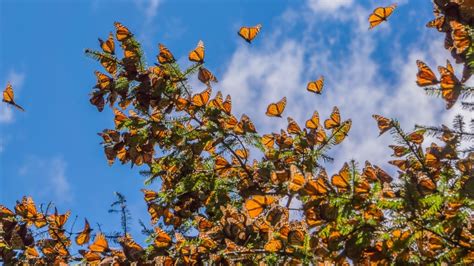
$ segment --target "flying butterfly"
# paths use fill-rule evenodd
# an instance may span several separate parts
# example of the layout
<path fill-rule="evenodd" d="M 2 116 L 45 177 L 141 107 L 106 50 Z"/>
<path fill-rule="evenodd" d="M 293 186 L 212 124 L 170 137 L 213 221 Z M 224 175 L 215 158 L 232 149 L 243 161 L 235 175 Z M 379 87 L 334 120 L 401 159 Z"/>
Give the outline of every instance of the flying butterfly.
<path fill-rule="evenodd" d="M 324 76 L 320 76 L 320 77 L 318 80 L 309 82 L 307 85 L 307 90 L 311 92 L 313 92 L 317 94 L 321 94 L 322 90 L 324 86 Z"/>
<path fill-rule="evenodd" d="M 377 26 L 388 19 L 388 18 L 393 12 L 397 6 L 396 4 L 392 4 L 391 6 L 385 7 L 379 7 L 375 9 L 374 10 L 370 15 L 368 19 L 368 20 L 370 24 L 369 29 L 371 29 Z"/>
<path fill-rule="evenodd" d="M 117 40 L 121 42 L 124 41 L 130 37 L 132 37 L 133 36 L 129 29 L 120 23 L 119 22 L 115 22 L 114 24 L 116 28 L 116 36 Z"/>
<path fill-rule="evenodd" d="M 334 107 L 329 119 L 326 119 L 324 123 L 324 127 L 327 129 L 331 129 L 338 128 L 341 124 L 341 119 L 339 109 L 336 107 Z"/>
<path fill-rule="evenodd" d="M 276 103 L 273 103 L 269 104 L 267 108 L 266 115 L 272 117 L 281 117 L 282 112 L 284 111 L 287 102 L 286 97 L 283 97 L 281 100 Z"/>
<path fill-rule="evenodd" d="M 387 131 L 391 129 L 393 126 L 393 124 L 391 120 L 385 117 L 375 114 L 371 116 L 377 121 L 377 125 L 379 129 L 379 136 L 383 134 Z"/>
<path fill-rule="evenodd" d="M 418 68 L 417 79 L 416 83 L 417 81 L 418 86 L 422 87 L 426 86 L 430 86 L 438 84 L 439 82 L 436 76 L 432 70 L 422 61 L 417 59 L 416 63 Z"/>
<path fill-rule="evenodd" d="M 191 61 L 199 63 L 203 63 L 204 61 L 205 53 L 205 49 L 204 44 L 202 40 L 200 40 L 197 45 L 196 48 L 189 53 L 188 59 Z"/>
<path fill-rule="evenodd" d="M 101 47 L 104 52 L 111 54 L 115 54 L 115 47 L 114 38 L 112 33 L 110 33 L 108 39 L 105 41 L 103 41 L 100 37 L 98 40 Z"/>
<path fill-rule="evenodd" d="M 347 137 L 350 130 L 351 128 L 352 122 L 349 118 L 349 120 L 343 122 L 341 126 L 334 134 L 334 142 L 335 144 L 339 144 Z"/>
<path fill-rule="evenodd" d="M 201 107 L 205 106 L 208 102 L 210 98 L 211 92 L 212 92 L 211 88 L 207 88 L 206 90 L 193 96 L 191 102 L 194 106 L 199 107 Z"/>
<path fill-rule="evenodd" d="M 159 44 L 159 55 L 157 56 L 158 62 L 162 64 L 171 63 L 175 62 L 175 59 L 173 55 L 168 48 L 163 45 L 164 44 Z"/>
<path fill-rule="evenodd" d="M 238 30 L 238 35 L 242 37 L 243 39 L 249 43 L 251 43 L 253 40 L 258 34 L 262 26 L 261 24 L 257 24 L 256 26 L 251 27 L 247 27 L 245 26 L 240 28 L 239 32 Z"/>
<path fill-rule="evenodd" d="M 272 196 L 266 195 L 256 195 L 246 201 L 244 205 L 250 217 L 250 218 L 254 218 L 261 214 L 264 210 L 267 207 L 276 201 L 276 198 Z"/>
<path fill-rule="evenodd" d="M 210 84 L 210 82 L 218 82 L 217 78 L 207 69 L 203 67 L 200 67 L 199 70 L 198 75 L 198 79 L 203 83 L 209 86 Z"/>
<path fill-rule="evenodd" d="M 109 248 L 108 243 L 104 235 L 105 234 L 99 233 L 95 236 L 94 243 L 89 246 L 89 250 L 93 252 L 97 252 L 100 253 L 109 251 Z"/>
<path fill-rule="evenodd" d="M 438 16 L 433 20 L 427 23 L 426 26 L 426 27 L 431 28 L 436 28 L 439 32 L 443 32 L 444 28 L 444 25 L 446 20 L 445 16 Z"/>
<path fill-rule="evenodd" d="M 288 121 L 287 132 L 290 134 L 300 134 L 302 131 L 300 127 L 295 120 L 290 117 L 288 117 L 287 120 Z"/>
<path fill-rule="evenodd" d="M 78 245 L 84 245 L 84 244 L 89 242 L 90 238 L 90 234 L 92 230 L 88 221 L 85 218 L 85 222 L 84 229 L 76 236 L 75 240 Z"/>
<path fill-rule="evenodd" d="M 24 108 L 15 103 L 14 98 L 14 94 L 13 89 L 10 83 L 8 83 L 7 86 L 3 92 L 3 102 L 5 102 L 17 108 L 22 111 L 25 111 Z"/>

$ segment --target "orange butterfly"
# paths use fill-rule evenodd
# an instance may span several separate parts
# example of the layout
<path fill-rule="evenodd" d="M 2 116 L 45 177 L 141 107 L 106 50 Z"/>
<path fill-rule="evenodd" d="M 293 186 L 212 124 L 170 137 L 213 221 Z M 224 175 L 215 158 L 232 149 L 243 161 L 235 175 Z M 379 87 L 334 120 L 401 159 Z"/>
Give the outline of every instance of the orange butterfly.
<path fill-rule="evenodd" d="M 418 68 L 417 79 L 416 83 L 417 81 L 418 86 L 424 87 L 425 86 L 429 86 L 438 84 L 439 82 L 436 76 L 432 70 L 422 61 L 417 59 L 416 63 Z"/>
<path fill-rule="evenodd" d="M 333 185 L 338 188 L 338 191 L 341 192 L 347 191 L 350 187 L 350 177 L 349 166 L 346 162 L 338 174 L 333 175 L 331 181 L 332 185 Z"/>
<path fill-rule="evenodd" d="M 99 38 L 99 43 L 103 51 L 110 54 L 114 54 L 115 52 L 115 47 L 114 38 L 112 33 L 110 33 L 108 39 L 105 41 Z"/>
<path fill-rule="evenodd" d="M 146 189 L 141 189 L 141 190 L 144 194 L 144 198 L 147 203 L 149 203 L 153 201 L 159 197 L 159 193 L 155 191 Z"/>
<path fill-rule="evenodd" d="M 257 36 L 262 26 L 261 24 L 257 24 L 256 26 L 250 27 L 241 27 L 238 33 L 238 35 L 242 37 L 246 41 L 249 43 L 251 43 L 253 39 Z"/>
<path fill-rule="evenodd" d="M 118 109 L 116 108 L 113 109 L 114 113 L 115 117 L 114 116 L 114 121 L 116 128 L 120 128 L 123 124 L 128 118 L 125 114 Z"/>
<path fill-rule="evenodd" d="M 444 25 L 446 20 L 444 16 L 440 16 L 431 21 L 426 24 L 426 27 L 432 28 L 436 28 L 439 32 L 442 32 L 444 28 Z"/>
<path fill-rule="evenodd" d="M 290 182 L 288 186 L 288 188 L 291 193 L 295 193 L 299 191 L 302 188 L 306 181 L 304 176 L 302 172 L 300 171 L 296 165 L 292 164 L 290 167 L 290 178 L 291 176 Z"/>
<path fill-rule="evenodd" d="M 198 79 L 205 84 L 209 86 L 211 81 L 214 82 L 218 82 L 217 78 L 207 69 L 203 67 L 200 67 L 199 70 L 198 75 Z"/>
<path fill-rule="evenodd" d="M 159 44 L 159 54 L 157 57 L 158 61 L 162 64 L 171 63 L 175 62 L 175 59 L 173 55 L 168 48 L 163 45 L 164 44 Z"/>
<path fill-rule="evenodd" d="M 254 218 L 261 214 L 264 210 L 267 207 L 276 201 L 276 198 L 272 196 L 266 195 L 256 195 L 246 201 L 244 205 L 250 217 L 250 218 Z"/>
<path fill-rule="evenodd" d="M 329 119 L 326 119 L 324 123 L 324 127 L 327 129 L 333 129 L 338 127 L 341 125 L 341 121 L 339 109 L 336 107 L 334 107 Z"/>
<path fill-rule="evenodd" d="M 304 188 L 303 188 L 306 194 L 313 197 L 313 196 L 317 196 L 326 195 L 328 192 L 330 188 L 328 182 L 328 177 L 326 171 L 323 169 L 321 169 L 316 180 L 310 180 L 305 184 Z"/>
<path fill-rule="evenodd" d="M 202 63 L 204 62 L 205 52 L 204 44 L 202 40 L 200 40 L 197 45 L 195 49 L 189 53 L 188 59 L 191 61 L 195 62 Z"/>
<path fill-rule="evenodd" d="M 369 29 L 371 29 L 375 27 L 384 21 L 387 21 L 388 17 L 392 14 L 397 5 L 395 4 L 392 5 L 387 7 L 379 7 L 375 9 L 374 10 L 370 15 L 368 19 L 370 24 Z"/>
<path fill-rule="evenodd" d="M 302 132 L 300 127 L 295 120 L 289 117 L 287 118 L 288 124 L 287 130 L 289 134 L 300 134 Z"/>
<path fill-rule="evenodd" d="M 241 119 L 233 129 L 236 134 L 244 134 L 245 132 L 252 133 L 256 133 L 256 129 L 253 123 L 247 115 L 243 114 L 241 117 Z"/>
<path fill-rule="evenodd" d="M 314 111 L 313 115 L 312 116 L 308 121 L 307 119 L 305 126 L 309 129 L 316 129 L 320 126 L 320 122 L 319 115 L 317 111 Z"/>
<path fill-rule="evenodd" d="M 379 130 L 379 136 L 383 134 L 387 131 L 391 129 L 393 126 L 393 124 L 391 120 L 382 116 L 375 114 L 371 116 L 377 121 L 377 123 Z"/>
<path fill-rule="evenodd" d="M 334 143 L 337 144 L 341 143 L 348 135 L 349 132 L 351 128 L 352 123 L 351 119 L 348 120 L 343 122 L 342 126 L 334 133 Z"/>
<path fill-rule="evenodd" d="M 92 230 L 88 221 L 85 218 L 85 223 L 83 231 L 76 236 L 75 240 L 78 245 L 84 245 L 84 244 L 89 242 L 90 238 L 90 234 Z"/>
<path fill-rule="evenodd" d="M 120 23 L 119 22 L 115 22 L 114 24 L 116 28 L 116 36 L 117 40 L 121 42 L 133 36 L 129 29 Z"/>
<path fill-rule="evenodd" d="M 16 213 L 22 217 L 27 223 L 29 225 L 34 224 L 38 228 L 42 227 L 46 224 L 46 220 L 43 213 L 38 212 L 36 208 L 35 204 L 32 198 L 30 197 L 23 197 L 21 203 L 17 201 L 15 208 Z"/>
<path fill-rule="evenodd" d="M 282 112 L 284 111 L 287 102 L 286 97 L 283 97 L 281 100 L 276 103 L 273 103 L 269 104 L 267 108 L 266 115 L 272 117 L 281 117 Z"/>
<path fill-rule="evenodd" d="M 14 98 L 14 94 L 13 89 L 10 83 L 8 83 L 7 86 L 3 92 L 3 102 L 5 102 L 17 108 L 22 111 L 25 111 L 24 108 L 15 103 Z"/>
<path fill-rule="evenodd" d="M 460 83 L 456 76 L 455 77 L 453 66 L 448 62 L 447 67 L 438 66 L 438 70 L 441 75 L 441 84 L 442 98 L 446 101 L 447 105 L 447 109 L 450 109 L 458 99 L 460 92 Z"/>
<path fill-rule="evenodd" d="M 461 54 L 465 52 L 470 46 L 471 42 L 471 39 L 468 30 L 465 26 L 457 21 L 451 19 L 450 24 L 450 25 L 452 29 L 451 36 L 457 54 Z"/>
<path fill-rule="evenodd" d="M 206 105 L 208 102 L 210 98 L 211 92 L 212 92 L 211 88 L 209 88 L 204 91 L 193 96 L 191 102 L 194 106 L 198 107 L 202 107 Z"/>
<path fill-rule="evenodd" d="M 262 136 L 261 141 L 264 146 L 269 149 L 273 148 L 275 141 L 275 137 L 271 134 L 267 134 Z"/>
<path fill-rule="evenodd" d="M 102 90 L 104 90 L 108 89 L 108 88 L 113 81 L 110 77 L 98 71 L 95 71 L 95 74 L 97 78 L 97 83 L 96 87 L 97 87 Z"/>
<path fill-rule="evenodd" d="M 100 54 L 96 56 L 98 56 L 100 63 L 105 69 L 108 73 L 114 76 L 116 75 L 117 69 L 117 61 L 112 57 L 108 55 L 107 56 Z"/>
<path fill-rule="evenodd" d="M 318 80 L 309 82 L 307 85 L 307 90 L 311 92 L 318 93 L 316 94 L 321 94 L 324 84 L 324 76 L 321 76 Z"/>
<path fill-rule="evenodd" d="M 49 223 L 49 226 L 57 229 L 63 227 L 67 221 L 70 215 L 70 211 L 66 212 L 66 213 L 61 215 L 59 214 L 58 213 L 57 209 L 55 209 L 55 213 L 51 215 L 50 215 L 46 218 Z"/>
<path fill-rule="evenodd" d="M 93 252 L 97 252 L 100 253 L 109 251 L 109 248 L 108 243 L 105 237 L 102 233 L 98 233 L 95 237 L 93 244 L 92 243 L 89 247 L 89 250 Z"/>

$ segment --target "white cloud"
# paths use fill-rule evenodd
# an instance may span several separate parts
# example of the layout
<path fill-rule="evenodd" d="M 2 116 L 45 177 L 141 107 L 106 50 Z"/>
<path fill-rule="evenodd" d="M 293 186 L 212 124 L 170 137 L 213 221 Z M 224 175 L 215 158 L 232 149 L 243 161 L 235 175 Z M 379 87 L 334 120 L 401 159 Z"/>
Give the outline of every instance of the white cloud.
<path fill-rule="evenodd" d="M 349 7 L 353 4 L 353 0 L 308 0 L 308 4 L 311 9 L 315 12 L 333 12 L 341 8 L 345 8 Z"/>
<path fill-rule="evenodd" d="M 71 189 L 71 187 L 66 174 L 67 163 L 61 156 L 57 156 L 50 158 L 44 158 L 36 156 L 29 156 L 29 157 L 26 163 L 22 165 L 18 172 L 20 176 L 24 176 L 38 178 L 46 178 L 41 185 L 45 188 L 40 191 L 43 195 L 57 203 L 70 203 L 73 199 L 73 195 Z M 38 176 L 39 173 L 42 176 Z"/>
<path fill-rule="evenodd" d="M 337 169 L 346 161 L 354 159 L 361 164 L 366 160 L 388 168 L 387 162 L 390 158 L 391 151 L 387 146 L 394 142 L 389 134 L 378 138 L 378 130 L 372 115 L 376 113 L 399 120 L 403 128 L 407 131 L 413 130 L 416 124 L 437 125 L 451 119 L 457 109 L 446 111 L 442 99 L 425 95 L 424 91 L 416 85 L 416 59 L 426 60 L 435 70 L 437 65 L 444 65 L 447 58 L 451 58 L 439 38 L 422 35 L 412 41 L 421 44 L 413 47 L 426 47 L 422 44 L 430 43 L 430 48 L 423 50 L 416 48 L 402 54 L 399 48 L 392 50 L 381 63 L 377 59 L 380 55 L 376 36 L 389 33 L 368 31 L 366 17 L 367 10 L 357 4 L 352 13 L 348 13 L 344 21 L 349 24 L 350 30 L 333 28 L 331 33 L 317 34 L 320 29 L 314 26 L 323 20 L 327 21 L 330 17 L 307 19 L 304 13 L 299 17 L 306 21 L 303 39 L 269 33 L 270 38 L 260 40 L 261 46 L 242 46 L 236 50 L 217 87 L 233 96 L 234 108 L 238 114 L 245 112 L 253 119 L 260 133 L 278 132 L 280 128 L 286 128 L 286 119 L 269 118 L 264 115 L 267 104 L 287 95 L 288 103 L 283 115 L 293 117 L 301 126 L 316 109 L 322 118 L 328 118 L 333 106 L 339 106 L 343 119 L 352 118 L 352 129 L 348 138 L 330 153 L 336 159 L 333 165 L 328 165 L 328 169 Z M 322 95 L 316 96 L 305 91 L 306 83 L 320 75 L 325 75 L 326 84 Z M 328 43 L 332 37 L 334 42 L 339 44 L 336 49 L 328 49 Z M 282 23 L 293 13 L 287 10 L 282 16 Z M 340 49 L 341 42 L 349 40 L 346 49 Z M 342 60 L 334 60 L 335 56 L 343 52 Z M 335 1 L 334 5 L 341 6 L 343 1 Z M 312 1 L 324 5 L 324 1 Z M 398 34 L 390 31 L 391 35 Z"/>
<path fill-rule="evenodd" d="M 25 73 L 14 71 L 16 70 L 10 70 L 7 75 L 2 84 L 3 85 L 1 86 L 6 87 L 7 83 L 10 82 L 14 89 L 15 97 L 15 99 L 18 99 L 19 93 L 20 92 L 24 82 L 26 76 Z M 5 124 L 13 122 L 14 118 L 14 113 L 11 106 L 6 106 L 8 105 L 3 103 L 0 107 L 0 124 Z M 2 89 L 3 92 L 3 87 Z"/>
<path fill-rule="evenodd" d="M 162 2 L 162 0 L 134 0 L 139 9 L 143 12 L 146 18 L 147 22 L 148 23 L 152 21 L 155 17 L 157 13 L 159 7 Z"/>

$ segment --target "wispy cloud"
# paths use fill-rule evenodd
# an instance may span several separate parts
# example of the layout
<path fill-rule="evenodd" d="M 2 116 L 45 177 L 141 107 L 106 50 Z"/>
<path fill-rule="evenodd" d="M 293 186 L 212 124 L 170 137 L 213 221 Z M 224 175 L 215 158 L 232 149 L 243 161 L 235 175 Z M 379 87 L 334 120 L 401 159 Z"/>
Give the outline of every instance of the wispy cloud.
<path fill-rule="evenodd" d="M 444 64 L 449 55 L 443 48 L 442 43 L 433 37 L 421 35 L 412 43 L 430 43 L 430 48 L 422 50 L 416 47 L 402 54 L 398 49 L 388 50 L 382 62 L 376 59 L 380 56 L 377 35 L 367 30 L 367 9 L 358 5 L 353 5 L 354 12 L 348 13 L 346 19 L 348 24 L 339 29 L 333 29 L 331 34 L 323 35 L 323 42 L 316 26 L 323 18 L 327 24 L 328 17 L 305 20 L 304 13 L 300 16 L 306 22 L 303 39 L 270 33 L 270 38 L 260 40 L 262 46 L 241 47 L 236 50 L 222 77 L 222 89 L 233 96 L 234 105 L 237 113 L 248 113 L 259 127 L 260 133 L 278 132 L 280 128 L 286 128 L 286 119 L 269 118 L 264 115 L 267 104 L 287 95 L 288 103 L 284 115 L 292 117 L 302 125 L 316 109 L 324 119 L 329 116 L 333 106 L 339 106 L 343 119 L 352 118 L 353 124 L 348 139 L 330 154 L 336 159 L 332 167 L 339 168 L 345 160 L 355 159 L 362 163 L 366 160 L 388 167 L 386 162 L 390 159 L 391 152 L 387 145 L 393 142 L 389 135 L 378 137 L 378 131 L 375 122 L 371 116 L 375 113 L 398 119 L 405 129 L 410 130 L 418 123 L 429 125 L 436 125 L 443 122 L 456 111 L 445 111 L 442 99 L 426 96 L 423 90 L 415 85 L 416 59 L 423 59 L 436 65 Z M 307 81 L 316 79 L 321 74 L 325 75 L 326 85 L 322 96 L 312 95 L 305 90 Z M 352 1 L 336 1 L 333 6 L 352 3 Z M 282 25 L 290 12 L 282 15 Z M 316 1 L 320 6 L 331 1 Z M 333 42 L 335 46 L 328 46 L 328 42 Z M 402 34 L 389 31 L 392 35 Z"/>
<path fill-rule="evenodd" d="M 2 84 L 2 92 L 5 86 L 6 87 L 7 83 L 10 82 L 14 89 L 15 94 L 15 98 L 19 98 L 20 92 L 23 86 L 26 77 L 26 73 L 20 72 L 14 70 L 10 70 L 7 75 Z M 2 104 L 0 108 L 0 124 L 7 124 L 13 122 L 14 118 L 14 113 L 11 107 L 6 105 L 7 104 Z"/>
<path fill-rule="evenodd" d="M 50 158 L 44 158 L 36 156 L 29 156 L 28 160 L 18 171 L 20 176 L 25 176 L 29 178 L 46 178 L 42 180 L 44 189 L 38 191 L 43 197 L 47 197 L 49 201 L 50 199 L 57 203 L 68 203 L 73 200 L 73 196 L 70 184 L 66 174 L 67 164 L 61 155 Z M 41 173 L 42 177 L 37 177 L 38 173 Z"/>
<path fill-rule="evenodd" d="M 156 17 L 159 7 L 163 0 L 134 0 L 134 1 L 138 7 L 144 14 L 148 24 L 150 22 Z"/>
<path fill-rule="evenodd" d="M 308 0 L 308 4 L 311 9 L 315 12 L 330 12 L 335 11 L 341 8 L 346 8 L 351 6 L 353 2 L 353 0 Z"/>

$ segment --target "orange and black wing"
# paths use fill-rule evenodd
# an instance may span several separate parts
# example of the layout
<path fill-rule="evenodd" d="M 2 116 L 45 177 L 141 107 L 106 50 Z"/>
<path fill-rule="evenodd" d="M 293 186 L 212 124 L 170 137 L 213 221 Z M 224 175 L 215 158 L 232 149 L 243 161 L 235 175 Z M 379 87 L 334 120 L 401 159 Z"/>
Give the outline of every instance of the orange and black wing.
<path fill-rule="evenodd" d="M 7 86 L 3 92 L 3 102 L 5 102 L 17 108 L 22 111 L 25 111 L 24 108 L 15 103 L 14 98 L 14 94 L 13 89 L 10 83 L 8 83 Z"/>
<path fill-rule="evenodd" d="M 280 117 L 286 106 L 286 101 L 287 103 L 286 97 L 283 97 L 281 100 L 276 103 L 272 103 L 268 105 L 266 113 L 267 116 L 274 117 Z"/>
<path fill-rule="evenodd" d="M 242 37 L 243 39 L 249 43 L 251 43 L 253 39 L 257 36 L 262 26 L 263 25 L 259 24 L 258 25 L 251 27 L 241 27 L 239 31 L 238 30 L 238 35 Z"/>
<path fill-rule="evenodd" d="M 369 29 L 371 29 L 377 26 L 381 23 L 385 21 L 387 21 L 388 17 L 392 14 L 396 7 L 396 3 L 392 5 L 387 7 L 379 7 L 377 8 L 370 14 L 368 19 L 370 24 Z"/>

